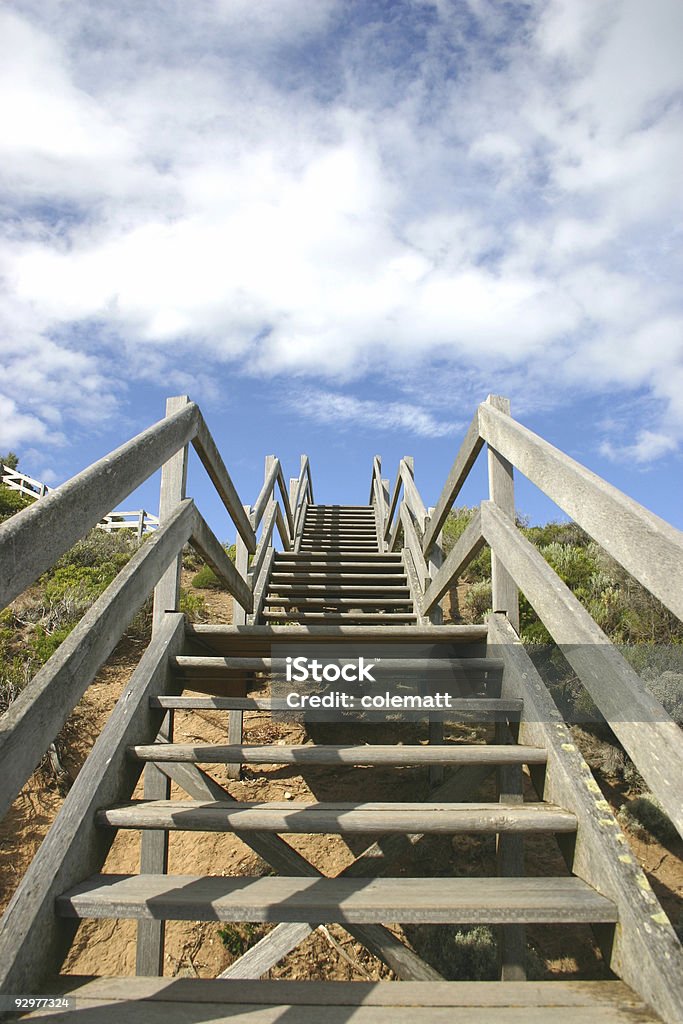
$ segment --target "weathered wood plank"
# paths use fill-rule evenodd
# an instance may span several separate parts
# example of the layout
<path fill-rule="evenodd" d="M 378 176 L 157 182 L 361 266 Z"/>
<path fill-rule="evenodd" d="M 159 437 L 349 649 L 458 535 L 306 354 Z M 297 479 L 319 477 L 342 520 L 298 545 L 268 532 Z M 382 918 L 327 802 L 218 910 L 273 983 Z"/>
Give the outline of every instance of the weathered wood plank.
<path fill-rule="evenodd" d="M 578 878 L 566 877 L 512 879 L 467 877 L 351 879 L 272 877 L 176 876 L 96 874 L 56 898 L 57 912 L 65 917 L 118 918 L 210 921 L 288 921 L 374 923 L 389 921 L 419 923 L 502 924 L 513 922 L 538 923 L 612 923 L 616 921 L 615 905 Z"/>
<path fill-rule="evenodd" d="M 169 799 L 133 801 L 99 810 L 96 817 L 98 825 L 120 828 L 216 832 L 239 831 L 258 831 L 293 834 L 347 834 L 358 833 L 381 834 L 413 834 L 500 833 L 573 832 L 577 829 L 575 815 L 551 804 L 483 803 L 469 802 L 464 804 L 424 803 L 402 804 L 380 803 L 374 804 L 273 802 L 263 803 L 243 802 L 237 803 L 167 800 Z"/>
<path fill-rule="evenodd" d="M 203 1007 L 201 1020 L 220 1020 L 210 1014 L 225 1008 L 226 1019 L 242 1024 L 241 1009 L 256 1014 L 259 1007 L 275 1008 L 279 1013 L 270 1017 L 244 1017 L 256 1024 L 271 1024 L 292 1017 L 296 1006 L 297 1020 L 308 1024 L 315 1019 L 302 1014 L 311 1006 L 319 1015 L 314 1024 L 322 1020 L 337 1024 L 383 1024 L 391 1018 L 357 1016 L 356 1011 L 386 1006 L 399 1016 L 392 1018 L 402 1024 L 422 1018 L 408 1016 L 412 1012 L 431 1011 L 435 1016 L 424 1015 L 422 1019 L 438 1024 L 454 1022 L 453 1009 L 461 1010 L 454 1019 L 463 1024 L 490 1022 L 492 1011 L 507 1024 L 553 1019 L 565 1024 L 578 1024 L 582 1021 L 595 1020 L 602 1024 L 653 1024 L 657 1019 L 632 989 L 620 981 L 560 981 L 490 983 L 472 982 L 335 982 L 276 980 L 264 981 L 174 978 L 159 979 L 95 978 L 65 976 L 59 980 L 57 991 L 75 997 L 88 1024 L 88 1009 L 99 1005 L 123 1012 L 134 1009 L 134 1003 L 125 1008 L 116 1004 L 136 1000 L 148 1013 L 159 1005 L 173 1022 L 173 1006 L 185 1003 Z M 469 1009 L 481 1009 L 490 1015 L 470 1017 Z M 500 1011 L 520 1013 L 502 1018 Z M 439 1009 L 446 1009 L 450 1016 L 440 1015 Z M 604 1018 L 602 1010 L 609 1010 L 612 1015 Z M 545 1011 L 545 1019 L 537 1011 Z"/>
<path fill-rule="evenodd" d="M 422 604 L 422 614 L 427 615 L 434 606 L 444 595 L 463 570 L 482 548 L 485 542 L 482 532 L 481 517 L 480 513 L 476 512 L 444 562 L 441 568 L 425 593 Z M 447 627 L 435 627 L 441 629 Z"/>
<path fill-rule="evenodd" d="M 321 745 L 311 744 L 291 745 L 267 744 L 244 745 L 164 743 L 138 746 L 129 749 L 130 756 L 142 761 L 182 761 L 198 763 L 229 763 L 236 761 L 253 764 L 303 764 L 365 766 L 377 765 L 394 766 L 418 766 L 426 764 L 488 764 L 503 765 L 544 764 L 547 758 L 545 748 L 512 744 L 453 744 L 439 745 L 407 744 Z"/>
<path fill-rule="evenodd" d="M 604 716 L 679 831 L 683 836 L 683 733 L 657 700 L 649 694 L 639 677 L 577 599 L 535 548 L 517 529 L 512 521 L 489 502 L 482 502 L 481 519 L 484 536 L 494 550 L 503 558 L 508 569 Z"/>
<path fill-rule="evenodd" d="M 491 501 L 514 522 L 515 518 L 515 506 L 513 468 L 510 462 L 489 445 L 488 450 L 488 462 L 489 496 Z M 505 567 L 503 559 L 493 551 L 491 555 L 492 579 L 492 594 L 493 610 L 505 612 L 514 629 L 519 632 L 519 593 L 512 577 Z M 510 401 L 500 396 L 490 395 L 485 402 L 505 415 L 510 416 Z"/>
<path fill-rule="evenodd" d="M 250 554 L 253 554 L 256 548 L 256 535 L 244 512 L 243 506 L 231 478 L 202 415 L 198 411 L 197 433 L 193 441 L 193 445 L 224 505 L 231 517 Z"/>
<path fill-rule="evenodd" d="M 192 439 L 197 429 L 199 412 L 195 403 L 189 403 L 173 416 L 161 420 L 27 508 L 16 514 L 0 526 L 0 608 L 8 604 L 124 498 L 142 483 L 176 452 Z"/>
<path fill-rule="evenodd" d="M 420 958 L 414 951 L 403 945 L 388 929 L 381 925 L 352 925 L 347 929 L 349 933 L 392 969 L 400 978 L 417 981 L 440 980 L 440 975 Z M 239 838 L 281 873 L 318 878 L 323 874 L 281 838 L 275 834 L 252 832 L 236 832 Z M 209 776 L 194 765 L 173 763 L 159 766 L 194 799 L 209 799 L 236 802 L 232 796 Z M 301 942 L 301 930 L 298 924 L 292 924 L 291 949 Z M 379 866 L 378 858 L 374 858 L 373 864 Z"/>
<path fill-rule="evenodd" d="M 99 807 L 130 796 L 140 774 L 140 764 L 131 761 L 126 754 L 127 746 L 150 739 L 157 734 L 164 713 L 149 707 L 149 697 L 175 690 L 167 659 L 182 649 L 184 638 L 184 617 L 171 613 L 143 655 L 75 781 L 53 825 L 32 861 L 8 906 L 0 926 L 0 993 L 38 992 L 45 979 L 56 974 L 69 948 L 75 929 L 56 914 L 54 900 L 57 895 L 102 867 L 113 838 L 113 833 L 95 827 L 94 814 Z"/>
<path fill-rule="evenodd" d="M 403 529 L 404 546 L 410 550 L 414 568 L 418 578 L 421 595 L 425 590 L 425 582 L 430 574 L 423 554 L 420 540 L 418 536 L 417 530 L 408 508 L 404 502 L 400 507 L 400 518 Z"/>
<path fill-rule="evenodd" d="M 544 797 L 565 807 L 577 816 L 578 829 L 572 870 L 596 889 L 613 900 L 618 909 L 620 925 L 615 934 L 613 947 L 605 953 L 612 969 L 637 991 L 671 1024 L 683 1019 L 683 955 L 680 944 L 598 785 L 575 743 L 546 687 L 516 634 L 501 614 L 489 617 L 490 643 L 492 648 L 506 663 L 503 685 L 504 696 L 524 699 L 524 712 L 519 738 L 526 743 L 544 744 L 548 751 Z"/>
<path fill-rule="evenodd" d="M 195 507 L 194 512 L 194 525 L 190 542 L 195 549 L 210 566 L 219 578 L 223 580 L 228 590 L 248 612 L 252 611 L 253 599 L 251 590 L 246 582 L 240 575 L 222 546 Z"/>
<path fill-rule="evenodd" d="M 642 506 L 516 421 L 488 405 L 482 404 L 478 411 L 480 435 L 497 451 L 514 465 L 596 540 L 613 557 L 679 618 L 683 619 L 683 533 Z"/>
<path fill-rule="evenodd" d="M 279 459 L 274 456 L 266 456 L 266 472 L 263 486 L 253 506 L 253 526 L 255 530 L 260 523 L 263 516 L 271 501 L 278 476 L 281 471 Z"/>
<path fill-rule="evenodd" d="M 131 621 L 172 559 L 190 537 L 194 524 L 194 507 L 191 500 L 186 500 L 169 519 L 136 553 L 63 642 L 55 653 L 17 697 L 0 721 L 0 776 L 3 782 L 0 797 L 0 817 L 5 812 L 61 728 L 99 669 L 110 655 L 124 630 Z"/>
<path fill-rule="evenodd" d="M 479 433 L 479 416 L 475 415 L 460 448 L 449 474 L 430 521 L 426 528 L 423 540 L 423 551 L 425 555 L 429 553 L 446 520 L 451 508 L 483 446 L 484 442 Z"/>

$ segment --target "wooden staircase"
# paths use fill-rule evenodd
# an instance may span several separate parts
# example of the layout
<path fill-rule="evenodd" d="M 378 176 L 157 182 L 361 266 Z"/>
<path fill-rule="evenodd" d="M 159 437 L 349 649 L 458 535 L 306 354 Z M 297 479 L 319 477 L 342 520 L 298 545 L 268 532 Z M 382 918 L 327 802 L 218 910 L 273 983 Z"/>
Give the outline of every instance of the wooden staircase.
<path fill-rule="evenodd" d="M 262 621 L 303 624 L 328 623 L 365 624 L 416 624 L 417 618 L 401 553 L 379 551 L 373 507 L 336 506 L 309 506 L 306 511 L 299 551 L 276 553 L 262 617 Z"/>
<path fill-rule="evenodd" d="M 114 599 L 129 613 L 135 580 L 156 583 L 154 636 L 65 801 L 63 809 L 16 892 L 0 927 L 0 992 L 20 995 L 42 991 L 73 998 L 82 1024 L 120 1016 L 127 1021 L 228 1021 L 232 1024 L 465 1022 L 588 1021 L 603 1024 L 683 1020 L 683 952 L 601 792 L 515 630 L 516 618 L 492 518 L 470 526 L 447 559 L 440 551 L 438 521 L 452 504 L 463 469 L 451 471 L 443 505 L 427 513 L 417 494 L 410 463 L 403 464 L 392 495 L 375 460 L 369 506 L 314 505 L 307 459 L 287 492 L 277 459 L 268 457 L 263 491 L 252 508 L 242 506 L 201 420 L 193 436 L 194 444 L 239 528 L 235 567 L 183 494 L 184 464 L 162 449 L 161 528 L 143 547 L 116 594 L 96 610 L 101 623 Z M 448 679 L 449 707 L 354 705 L 322 730 L 325 742 L 244 744 L 243 714 L 284 715 L 288 706 L 282 684 L 282 645 L 339 664 L 359 651 L 381 651 L 377 664 L 395 680 L 420 679 L 419 697 L 431 697 Z M 165 921 L 272 922 L 276 927 L 216 979 L 163 978 Z M 291 982 L 259 980 L 319 925 L 338 923 L 395 973 L 394 983 Z M 447 981 L 389 925 L 495 927 L 501 968 L 498 982 Z M 95 919 L 138 921 L 138 977 L 125 979 L 58 976 L 80 920 Z M 569 939 L 573 926 L 591 926 L 604 963 L 602 981 L 527 981 L 527 926 L 552 925 Z M 234 833 L 271 866 L 274 875 L 246 876 L 213 875 L 167 874 L 168 835 L 178 831 Z M 363 770 L 357 801 L 244 801 L 239 780 L 242 765 L 289 765 L 314 780 L 316 772 Z M 188 538 L 224 580 L 237 601 L 233 625 L 188 625 L 177 611 L 177 555 Z M 480 626 L 442 625 L 430 620 L 436 603 L 483 542 L 486 528 L 494 551 L 494 600 L 499 610 Z M 425 836 L 495 835 L 497 874 L 476 873 L 465 859 L 453 875 L 425 875 L 411 858 Z M 337 875 L 329 878 L 286 839 L 314 832 L 367 839 L 365 848 Z M 226 743 L 208 745 L 173 742 L 174 715 L 229 713 Z M 141 870 L 135 876 L 103 873 L 104 860 L 119 828 L 141 835 Z M 538 834 L 554 836 L 567 868 L 551 875 L 526 874 L 525 844 Z M 14 786 L 28 763 L 21 706 L 12 720 Z M 41 694 L 55 678 L 70 701 L 78 684 L 68 673 L 71 647 L 41 682 Z M 394 772 L 395 800 L 373 800 L 373 775 Z M 39 746 L 61 714 L 42 705 Z M 223 787 L 202 765 L 228 764 L 233 782 Z M 424 799 L 400 799 L 409 777 L 419 783 Z M 468 741 L 454 739 L 448 723 L 466 723 L 473 728 Z M 61 1021 L 64 1010 L 49 1007 L 27 1013 Z M 144 769 L 144 798 L 130 799 Z M 479 794 L 492 777 L 497 798 Z M 183 799 L 170 799 L 171 781 L 183 790 Z M 372 739 L 373 723 L 380 721 L 382 742 Z M 274 551 L 275 527 L 286 550 Z M 663 730 L 660 743 L 679 742 Z"/>

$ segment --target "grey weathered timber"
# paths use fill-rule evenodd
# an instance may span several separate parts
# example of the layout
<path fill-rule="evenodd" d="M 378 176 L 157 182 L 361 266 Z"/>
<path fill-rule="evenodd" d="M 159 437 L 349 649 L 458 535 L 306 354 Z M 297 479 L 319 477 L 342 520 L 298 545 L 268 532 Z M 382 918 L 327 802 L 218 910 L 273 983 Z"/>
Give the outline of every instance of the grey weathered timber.
<path fill-rule="evenodd" d="M 403 460 L 400 460 L 396 477 L 392 491 L 387 513 L 384 537 L 384 541 L 389 541 L 392 536 L 392 525 L 399 497 L 403 483 L 402 472 L 401 474 Z M 393 545 L 390 541 L 388 549 L 393 550 Z"/>
<path fill-rule="evenodd" d="M 489 496 L 491 501 L 514 522 L 515 518 L 515 507 L 513 469 L 512 464 L 489 445 L 488 450 L 488 462 Z M 505 612 L 509 621 L 515 630 L 519 631 L 519 594 L 513 578 L 505 567 L 504 560 L 499 554 L 491 552 L 492 594 L 493 610 Z M 489 394 L 486 403 L 504 415 L 510 416 L 510 403 L 508 399 Z"/>
<path fill-rule="evenodd" d="M 432 516 L 426 528 L 423 540 L 423 553 L 428 555 L 447 518 L 452 506 L 480 452 L 484 442 L 479 433 L 478 415 L 475 415 L 460 448 L 449 474 Z"/>
<path fill-rule="evenodd" d="M 0 926 L 0 993 L 38 992 L 45 979 L 55 975 L 68 951 L 75 929 L 64 922 L 55 912 L 54 899 L 60 893 L 102 867 L 113 838 L 113 833 L 95 827 L 94 814 L 99 807 L 130 796 L 140 774 L 140 765 L 126 757 L 126 746 L 148 740 L 157 735 L 164 712 L 149 707 L 149 696 L 175 691 L 167 659 L 182 649 L 185 619 L 179 614 L 170 614 L 143 655 L 64 802 L 53 825 L 32 861 L 8 906 Z"/>
<path fill-rule="evenodd" d="M 275 550 L 271 547 L 268 551 L 264 561 L 262 564 L 259 576 L 254 582 L 252 615 L 249 622 L 256 623 L 261 615 L 266 595 L 268 583 L 271 576 L 275 558 Z"/>
<path fill-rule="evenodd" d="M 310 935 L 313 927 L 308 923 L 302 922 L 296 923 L 289 922 L 279 924 L 264 937 L 252 946 L 217 977 L 228 978 L 257 979 L 267 972 Z"/>
<path fill-rule="evenodd" d="M 483 438 L 534 483 L 583 528 L 612 556 L 678 617 L 683 619 L 683 533 L 636 502 L 528 429 L 489 405 L 479 406 L 479 428 Z"/>
<path fill-rule="evenodd" d="M 185 499 L 188 463 L 188 447 L 184 446 L 162 465 L 159 506 L 159 522 L 163 526 Z M 136 973 L 140 975 L 163 975 L 165 922 L 142 921 L 137 926 Z M 182 553 L 181 547 L 154 590 L 152 637 L 156 636 L 164 624 L 167 612 L 177 612 L 179 608 Z M 145 873 L 166 872 L 168 864 L 168 832 L 164 830 L 148 831 L 141 836 L 140 855 L 140 870 Z M 144 795 L 146 799 L 168 799 L 170 795 L 170 784 L 166 776 L 153 764 L 147 764 L 144 771 Z M 172 416 L 189 403 L 187 395 L 166 399 L 166 417 Z M 167 741 L 173 739 L 173 712 L 168 712 L 161 723 L 159 736 Z"/>
<path fill-rule="evenodd" d="M 526 931 L 523 925 L 510 925 L 502 927 L 499 931 L 498 949 L 501 980 L 506 981 L 523 981 L 527 978 L 526 963 Z M 498 874 L 503 877 L 522 877 L 525 872 L 523 835 L 508 830 L 497 834 L 497 862 Z M 500 765 L 497 775 L 499 800 L 507 806 L 511 805 L 520 808 L 524 806 L 524 785 L 522 765 Z M 495 738 L 497 743 L 508 743 L 514 746 L 514 739 L 507 722 L 497 722 L 495 729 Z"/>
<path fill-rule="evenodd" d="M 440 975 L 382 925 L 353 925 L 348 928 L 351 935 L 391 968 L 400 978 L 417 981 L 440 980 Z M 276 834 L 253 832 L 236 832 L 236 835 L 280 873 L 299 875 L 306 877 L 321 877 L 323 873 Z M 202 770 L 191 764 L 169 763 L 159 767 L 194 799 L 209 799 L 235 802 L 231 795 Z M 300 926 L 291 924 L 290 949 L 295 947 L 302 939 Z M 374 857 L 374 865 L 379 869 L 381 861 Z M 279 953 L 270 966 L 281 958 Z"/>
<path fill-rule="evenodd" d="M 493 673 L 499 673 L 503 667 L 502 659 L 492 657 L 474 657 L 464 658 L 445 655 L 437 660 L 430 658 L 391 658 L 383 657 L 375 663 L 375 671 L 418 673 L 422 679 L 426 676 L 452 680 L 454 675 L 461 674 L 465 676 Z M 182 655 L 173 660 L 173 668 L 187 676 L 197 672 L 212 674 L 223 674 L 226 670 L 258 672 L 272 674 L 284 674 L 283 658 L 262 657 L 258 656 L 246 657 L 229 657 Z M 336 665 L 355 664 L 356 658 L 335 658 Z"/>
<path fill-rule="evenodd" d="M 266 457 L 266 470 L 263 486 L 253 506 L 253 521 L 254 529 L 258 527 L 265 512 L 273 498 L 273 492 L 281 469 L 279 459 L 271 455 Z"/>
<path fill-rule="evenodd" d="M 131 1024 L 228 1021 L 232 1024 L 283 1024 L 292 1020 L 300 1024 L 414 1024 L 489 1024 L 493 1020 L 503 1020 L 512 1024 L 586 1024 L 654 1024 L 658 1019 L 630 987 L 618 981 L 560 981 L 487 983 L 460 981 L 400 982 L 251 981 L 240 978 L 199 979 L 195 978 L 87 978 L 72 976 L 60 979 L 58 990 L 75 998 L 79 1017 L 86 1024 L 100 1024 L 105 1014 L 115 1019 L 124 1015 Z M 63 1017 L 50 1014 L 48 1020 Z"/>
<path fill-rule="evenodd" d="M 391 878 L 371 879 L 276 877 L 175 876 L 96 874 L 61 894 L 56 901 L 57 913 L 67 917 L 154 919 L 204 921 L 290 921 L 370 923 L 389 921 L 416 923 L 502 924 L 515 922 L 536 923 L 615 923 L 616 906 L 580 879 L 568 877 L 514 879 L 462 877 L 454 878 Z"/>
<path fill-rule="evenodd" d="M 544 683 L 515 633 L 502 615 L 492 615 L 489 619 L 490 642 L 506 663 L 503 686 L 504 696 L 524 699 L 524 711 L 520 729 L 520 740 L 526 743 L 543 744 L 548 750 L 544 797 L 560 804 L 576 815 L 578 830 L 572 866 L 573 872 L 614 901 L 618 909 L 620 924 L 607 957 L 612 969 L 631 985 L 671 1024 L 683 1020 L 683 953 L 675 934 L 588 766 L 579 751 Z"/>
<path fill-rule="evenodd" d="M 166 800 L 139 800 L 99 810 L 96 817 L 98 825 L 132 829 L 161 829 L 204 832 L 257 831 L 293 834 L 326 833 L 412 834 L 500 833 L 573 832 L 577 829 L 574 814 L 550 804 L 482 803 L 449 804 L 443 803 L 368 803 L 364 804 L 330 803 L 303 804 L 295 802 L 237 803 Z"/>
<path fill-rule="evenodd" d="M 38 673 L 24 688 L 0 720 L 0 776 L 3 782 L 0 797 L 0 817 L 5 812 L 38 763 L 94 677 L 111 653 L 123 633 L 172 559 L 190 537 L 194 526 L 194 507 L 191 500 L 186 500 L 169 519 L 135 554 Z"/>
<path fill-rule="evenodd" d="M 132 747 L 129 752 L 132 757 L 145 761 L 183 761 L 201 763 L 230 763 L 235 760 L 253 764 L 286 764 L 418 766 L 431 763 L 445 764 L 544 764 L 546 760 L 545 748 L 512 744 L 466 744 L 462 743 L 441 745 L 406 744 L 322 745 L 311 744 L 293 745 L 248 745 L 186 744 L 165 743 Z"/>
<path fill-rule="evenodd" d="M 412 606 L 417 623 L 421 625 L 429 621 L 421 612 L 421 606 L 423 599 L 423 586 L 425 579 L 421 582 L 418 576 L 410 549 L 406 547 L 402 549 L 401 553 L 403 562 L 405 569 L 405 575 L 411 600 Z"/>
<path fill-rule="evenodd" d="M 639 677 L 577 599 L 535 548 L 516 528 L 513 522 L 489 502 L 483 502 L 481 508 L 482 531 L 492 550 L 504 557 L 506 566 L 602 713 L 679 831 L 683 836 L 683 733 L 657 700 L 649 694 Z"/>
<path fill-rule="evenodd" d="M 403 543 L 410 551 L 414 567 L 419 580 L 421 593 L 425 592 L 425 582 L 430 574 L 422 552 L 422 548 L 415 524 L 406 503 L 401 503 L 399 515 L 403 529 Z"/>
<path fill-rule="evenodd" d="M 253 598 L 250 588 L 238 572 L 222 546 L 195 507 L 194 512 L 195 521 L 190 541 L 192 545 L 224 583 L 229 591 L 247 611 L 252 611 Z"/>
<path fill-rule="evenodd" d="M 482 532 L 480 512 L 476 512 L 463 532 L 425 593 L 422 604 L 422 613 L 426 616 L 458 578 L 462 571 L 478 553 L 484 545 L 485 541 Z"/>
<path fill-rule="evenodd" d="M 257 580 L 269 548 L 272 547 L 272 537 L 276 519 L 276 515 L 279 507 L 275 501 L 271 500 L 269 507 L 264 519 L 264 523 L 260 539 L 251 565 L 249 569 L 250 574 L 253 580 Z"/>
<path fill-rule="evenodd" d="M 428 517 L 426 508 L 418 491 L 414 481 L 414 467 L 412 457 L 404 457 L 401 467 L 401 476 L 403 484 L 404 496 L 404 500 L 403 504 L 408 507 L 416 522 L 420 536 L 423 535 L 426 522 Z"/>
<path fill-rule="evenodd" d="M 444 557 L 443 546 L 443 532 L 440 530 L 430 550 L 427 565 L 427 570 L 430 580 L 434 579 L 443 565 Z M 441 625 L 443 622 L 443 611 L 439 603 L 432 607 L 428 617 L 431 623 L 435 625 Z M 435 508 L 429 508 L 428 513 L 431 520 L 435 513 Z"/>
<path fill-rule="evenodd" d="M 193 440 L 193 445 L 222 501 L 237 529 L 249 552 L 253 554 L 256 548 L 256 538 L 252 527 L 244 512 L 242 504 L 221 456 L 205 423 L 202 416 L 198 412 L 198 423 L 196 436 Z"/>
<path fill-rule="evenodd" d="M 0 526 L 0 608 L 8 604 L 124 498 L 143 482 L 193 437 L 197 429 L 198 409 L 194 403 L 189 403 L 173 416 L 161 420 L 27 508 L 13 516 Z"/>
<path fill-rule="evenodd" d="M 252 591 L 253 579 L 249 577 L 249 553 L 239 533 L 236 538 L 235 553 L 235 568 L 238 575 L 244 582 L 248 589 Z M 233 604 L 232 621 L 237 625 L 246 623 L 247 612 L 240 601 L 233 595 Z M 244 505 L 244 513 L 255 530 L 257 523 L 256 516 L 248 506 Z"/>
<path fill-rule="evenodd" d="M 440 718 L 446 721 L 506 721 L 518 718 L 522 708 L 522 700 L 503 700 L 495 698 L 453 698 L 452 709 L 444 710 L 415 712 L 385 711 L 374 710 L 351 712 L 349 718 L 384 720 L 388 718 L 400 720 L 405 717 L 429 719 Z M 286 700 L 278 698 L 214 697 L 186 697 L 153 699 L 153 706 L 181 710 L 229 710 L 236 708 L 246 711 L 258 711 L 267 712 L 288 710 Z"/>
<path fill-rule="evenodd" d="M 428 625 L 401 629 L 379 626 L 346 626 L 342 625 L 328 626 L 297 626 L 259 625 L 248 627 L 239 627 L 226 624 L 192 624 L 187 626 L 187 636 L 209 644 L 222 641 L 232 642 L 242 636 L 250 642 L 260 640 L 270 642 L 278 640 L 301 642 L 309 639 L 314 643 L 337 640 L 348 637 L 358 642 L 389 639 L 404 642 L 467 643 L 485 640 L 488 634 L 487 625 L 450 625 L 435 627 Z"/>
<path fill-rule="evenodd" d="M 250 950 L 232 966 L 237 968 L 233 976 L 231 967 L 222 976 L 257 977 L 276 964 L 286 952 L 299 945 L 305 935 L 301 933 L 304 926 L 308 929 L 307 934 L 312 930 L 310 925 L 292 924 L 280 924 L 254 948 L 253 959 Z M 419 834 L 404 835 L 398 833 L 382 837 L 371 845 L 340 872 L 338 877 L 376 877 L 388 869 L 391 861 L 402 857 L 411 852 L 423 837 Z M 456 769 L 447 782 L 430 796 L 453 801 L 461 800 L 475 792 L 491 771 L 491 766 L 467 766 Z M 396 941 L 391 932 L 386 933 L 390 938 L 388 948 L 385 941 L 381 951 L 381 959 L 391 964 L 398 958 L 400 970 L 394 969 L 400 977 L 408 977 L 408 971 L 404 965 L 407 950 L 403 947 L 395 948 Z M 438 981 L 441 977 L 431 968 L 422 962 L 416 965 L 410 962 L 408 966 L 413 977 Z M 358 937 L 357 929 L 374 929 L 379 926 L 351 926 L 351 932 Z"/>

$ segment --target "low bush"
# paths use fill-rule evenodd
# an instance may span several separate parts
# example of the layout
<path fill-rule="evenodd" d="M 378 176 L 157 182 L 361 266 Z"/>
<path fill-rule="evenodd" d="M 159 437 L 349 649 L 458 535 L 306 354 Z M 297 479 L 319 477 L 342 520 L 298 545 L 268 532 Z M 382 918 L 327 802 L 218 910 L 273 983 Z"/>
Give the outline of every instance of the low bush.
<path fill-rule="evenodd" d="M 0 484 L 0 522 L 4 521 L 16 513 L 32 504 L 34 500 L 18 491 Z"/>
<path fill-rule="evenodd" d="M 656 841 L 663 843 L 675 842 L 678 838 L 677 830 L 655 797 L 648 793 L 629 801 L 621 806 L 617 816 L 620 822 L 642 841 L 649 843 Z"/>

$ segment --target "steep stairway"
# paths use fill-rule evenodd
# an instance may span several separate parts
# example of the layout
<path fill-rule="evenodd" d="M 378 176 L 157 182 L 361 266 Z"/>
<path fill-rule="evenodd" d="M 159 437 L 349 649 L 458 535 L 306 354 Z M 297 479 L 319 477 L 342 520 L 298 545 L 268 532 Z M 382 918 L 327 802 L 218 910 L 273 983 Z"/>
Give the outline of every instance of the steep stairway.
<path fill-rule="evenodd" d="M 379 552 L 373 508 L 369 506 L 336 506 L 311 506 L 307 507 L 300 545 L 297 551 L 276 553 L 261 619 L 265 622 L 309 624 L 326 623 L 406 625 L 417 621 L 401 553 Z"/>
<path fill-rule="evenodd" d="M 305 650 L 390 639 L 411 651 L 429 643 L 440 670 L 448 663 L 457 682 L 451 709 L 430 716 L 493 726 L 489 741 L 303 744 L 189 744 L 162 741 L 129 744 L 125 754 L 130 767 L 151 764 L 186 791 L 182 799 L 136 799 L 100 807 L 93 818 L 96 831 L 110 838 L 120 829 L 161 834 L 180 831 L 233 832 L 276 868 L 277 876 L 196 876 L 188 863 L 188 874 L 94 874 L 56 896 L 56 912 L 65 922 L 92 919 L 148 921 L 271 922 L 277 927 L 217 980 L 137 979 L 60 979 L 60 988 L 76 998 L 84 1024 L 99 1021 L 103 1008 L 123 1007 L 128 1020 L 272 1022 L 294 1019 L 309 1024 L 322 1020 L 376 1024 L 450 1021 L 455 1011 L 474 1024 L 488 1024 L 494 1012 L 504 1022 L 557 1020 L 561 1024 L 583 1020 L 607 1024 L 658 1020 L 628 987 L 618 982 L 528 982 L 512 951 L 524 938 L 525 925 L 591 926 L 612 930 L 620 918 L 616 904 L 572 873 L 525 878 L 520 844 L 525 836 L 550 834 L 573 846 L 579 829 L 575 814 L 542 795 L 548 750 L 514 742 L 514 733 L 524 709 L 524 700 L 500 698 L 501 663 L 485 656 L 486 627 L 349 626 L 332 623 L 314 626 L 188 626 L 185 651 L 171 660 L 178 695 L 149 697 L 150 714 L 255 711 L 269 715 L 283 708 L 283 701 L 268 695 L 275 664 L 270 652 L 285 635 Z M 296 765 L 308 778 L 319 769 L 397 770 L 395 801 L 373 801 L 370 775 L 357 802 L 244 801 L 217 783 L 200 764 Z M 318 924 L 338 923 L 393 968 L 400 981 L 395 983 L 255 982 Z M 394 922 L 408 925 L 493 926 L 501 929 L 503 962 L 509 973 L 501 982 L 447 982 L 385 926 Z M 416 836 L 497 834 L 499 838 L 499 875 L 479 876 L 463 861 L 462 875 L 417 877 L 396 874 L 391 860 L 409 851 Z M 367 837 L 367 849 L 336 877 L 326 877 L 288 844 L 286 838 L 303 832 Z M 406 771 L 422 771 L 427 789 L 424 801 L 400 800 Z M 478 800 L 478 787 L 493 773 L 499 776 L 499 800 Z M 541 791 L 537 799 L 523 795 L 522 771 L 527 766 Z M 401 715 L 386 710 L 372 713 L 399 730 Z M 448 773 L 429 791 L 433 767 Z M 244 693 L 249 678 L 254 692 Z"/>

